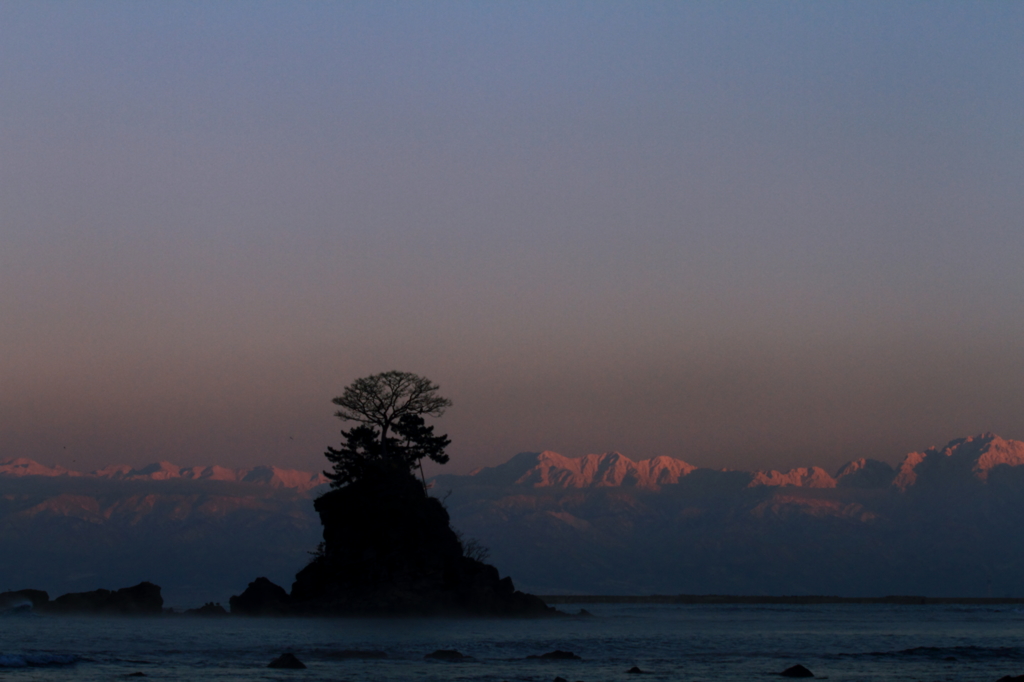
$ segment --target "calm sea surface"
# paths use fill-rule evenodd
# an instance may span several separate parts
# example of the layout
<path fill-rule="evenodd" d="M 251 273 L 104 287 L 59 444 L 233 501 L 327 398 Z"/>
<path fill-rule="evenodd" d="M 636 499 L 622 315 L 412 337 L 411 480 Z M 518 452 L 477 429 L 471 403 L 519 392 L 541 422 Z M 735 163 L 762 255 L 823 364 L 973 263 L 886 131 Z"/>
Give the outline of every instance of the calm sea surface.
<path fill-rule="evenodd" d="M 1016 607 L 829 605 L 824 606 L 582 605 L 595 616 L 545 620 L 365 619 L 213 619 L 174 617 L 128 619 L 16 615 L 0 618 L 0 680 L 114 680 L 138 671 L 153 679 L 226 680 L 466 680 L 551 682 L 556 676 L 588 682 L 620 680 L 772 680 L 772 674 L 798 663 L 831 680 L 974 680 L 995 682 L 1000 676 L 1024 674 L 1024 610 Z M 309 667 L 305 670 L 267 669 L 268 661 L 289 650 Z M 344 660 L 336 654 L 345 649 L 379 649 L 389 656 L 382 660 Z M 456 649 L 473 659 L 457 663 L 426 661 L 424 655 L 438 649 Z M 557 649 L 568 650 L 582 656 L 583 661 L 537 661 L 524 657 Z M 640 676 L 625 672 L 634 665 L 651 674 Z"/>

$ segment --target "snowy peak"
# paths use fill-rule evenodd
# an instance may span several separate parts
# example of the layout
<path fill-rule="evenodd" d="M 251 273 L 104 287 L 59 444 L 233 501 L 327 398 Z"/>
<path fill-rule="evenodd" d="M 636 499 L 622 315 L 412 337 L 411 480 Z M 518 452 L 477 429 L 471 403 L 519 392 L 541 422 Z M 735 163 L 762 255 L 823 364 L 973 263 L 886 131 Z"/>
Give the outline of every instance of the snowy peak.
<path fill-rule="evenodd" d="M 0 460 L 0 475 L 13 476 L 75 476 L 82 475 L 77 472 L 73 472 L 63 467 L 56 465 L 49 467 L 26 458 L 13 458 L 15 459 Z"/>
<path fill-rule="evenodd" d="M 833 488 L 837 485 L 836 481 L 823 469 L 819 467 L 811 467 L 809 468 L 794 468 L 785 473 L 773 470 L 754 472 L 753 477 L 748 487 L 767 486 L 790 486 L 812 488 Z"/>
<path fill-rule="evenodd" d="M 273 488 L 285 488 L 306 492 L 329 481 L 322 473 L 313 473 L 270 466 L 259 466 L 252 468 L 232 469 L 215 465 L 209 466 L 181 467 L 169 462 L 158 462 L 139 468 L 123 465 L 113 465 L 85 474 L 56 466 L 49 467 L 25 458 L 0 461 L 0 476 L 43 476 L 52 477 L 61 476 L 103 478 L 122 481 L 162 481 L 179 479 L 239 482 L 266 485 Z"/>
<path fill-rule="evenodd" d="M 885 462 L 871 459 L 860 458 L 849 462 L 839 469 L 835 477 L 837 487 L 848 488 L 885 488 L 891 484 L 896 473 L 892 466 Z"/>
<path fill-rule="evenodd" d="M 946 483 L 973 478 L 983 482 L 987 481 L 992 470 L 1000 466 L 1014 467 L 1024 465 L 1024 442 L 1004 439 L 992 433 L 985 433 L 977 436 L 955 439 L 942 448 L 933 447 L 923 452 L 909 453 L 898 468 L 893 484 L 903 491 L 922 482 L 937 483 Z"/>
<path fill-rule="evenodd" d="M 533 487 L 582 488 L 621 486 L 648 489 L 657 489 L 662 485 L 676 483 L 696 468 L 681 460 L 664 456 L 646 460 L 634 461 L 617 452 L 591 454 L 576 458 L 566 457 L 555 452 L 545 451 L 540 453 L 521 453 L 502 465 L 480 469 L 469 474 L 482 483 Z"/>
<path fill-rule="evenodd" d="M 241 482 L 266 484 L 274 488 L 293 488 L 304 492 L 329 481 L 322 473 L 313 474 L 293 469 L 282 469 L 275 466 L 262 466 L 247 470 L 238 470 Z"/>

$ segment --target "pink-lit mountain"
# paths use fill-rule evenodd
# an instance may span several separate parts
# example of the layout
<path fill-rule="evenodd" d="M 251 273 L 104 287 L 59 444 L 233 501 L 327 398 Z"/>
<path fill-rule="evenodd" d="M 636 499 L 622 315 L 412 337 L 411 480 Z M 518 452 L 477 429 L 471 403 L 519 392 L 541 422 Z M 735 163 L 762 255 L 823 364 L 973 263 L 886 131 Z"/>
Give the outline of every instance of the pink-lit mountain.
<path fill-rule="evenodd" d="M 158 462 L 137 469 L 126 465 L 113 465 L 88 473 L 73 471 L 57 465 L 46 466 L 25 458 L 0 460 L 0 476 L 17 476 L 78 477 L 97 478 L 123 481 L 200 480 L 252 483 L 267 485 L 273 488 L 287 488 L 305 492 L 327 483 L 328 479 L 321 473 L 316 474 L 273 466 L 259 466 L 251 468 L 231 469 L 215 465 L 208 466 L 181 467 L 169 462 Z"/>
<path fill-rule="evenodd" d="M 841 466 L 834 476 L 815 466 L 784 471 L 728 471 L 695 467 L 678 458 L 632 461 L 617 452 L 571 459 L 551 453 L 522 453 L 504 464 L 467 475 L 435 477 L 435 494 L 445 497 L 454 525 L 491 548 L 491 558 L 533 592 L 781 594 L 1024 596 L 1024 535 L 1024 443 L 984 433 L 906 456 L 898 467 L 873 459 L 859 459 Z"/>
<path fill-rule="evenodd" d="M 490 548 L 492 561 L 528 591 L 608 594 L 681 593 L 985 596 L 1024 596 L 1024 455 L 1024 443 L 986 433 L 907 455 L 897 467 L 870 458 L 848 462 L 833 475 L 815 465 L 783 471 L 729 471 L 698 467 L 671 456 L 634 460 L 616 452 L 570 458 L 552 452 L 520 453 L 505 463 L 463 475 L 435 476 L 430 493 L 444 499 L 454 527 Z M 118 465 L 85 474 L 24 459 L 0 460 L 0 573 L 13 589 L 32 586 L 63 592 L 156 581 L 172 604 L 188 606 L 225 599 L 260 573 L 287 585 L 321 538 L 311 499 L 326 487 L 323 475 L 278 468 L 179 467 L 165 462 L 139 468 Z"/>
<path fill-rule="evenodd" d="M 908 454 L 896 469 L 882 461 L 867 459 L 854 460 L 842 466 L 834 477 L 818 466 L 795 468 L 787 471 L 763 470 L 736 473 L 749 477 L 748 487 L 768 486 L 817 488 L 894 486 L 904 492 L 923 476 L 925 481 L 956 480 L 970 477 L 985 482 L 990 471 L 999 466 L 1014 467 L 1024 465 L 1024 442 L 1004 439 L 990 433 L 955 440 L 943 447 Z M 635 461 L 617 452 L 570 458 L 551 451 L 538 453 L 520 453 L 504 464 L 474 470 L 468 476 L 474 483 L 538 488 L 551 487 L 562 488 L 624 487 L 657 490 L 666 485 L 678 484 L 685 477 L 699 470 L 696 466 L 680 459 L 665 456 Z M 441 476 L 440 481 L 454 481 L 457 477 Z"/>

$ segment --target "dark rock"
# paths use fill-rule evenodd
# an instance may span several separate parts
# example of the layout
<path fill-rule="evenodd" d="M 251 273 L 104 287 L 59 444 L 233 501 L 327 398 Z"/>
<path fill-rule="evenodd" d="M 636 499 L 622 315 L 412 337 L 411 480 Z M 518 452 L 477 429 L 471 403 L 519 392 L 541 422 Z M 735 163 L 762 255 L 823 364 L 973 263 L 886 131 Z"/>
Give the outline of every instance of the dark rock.
<path fill-rule="evenodd" d="M 0 612 L 21 608 L 26 605 L 30 605 L 32 610 L 37 610 L 44 609 L 49 604 L 50 600 L 47 592 L 41 590 L 27 589 L 15 591 L 9 591 L 0 593 Z"/>
<path fill-rule="evenodd" d="M 559 614 L 537 597 L 516 591 L 510 578 L 501 578 L 496 568 L 466 556 L 459 538 L 450 526 L 448 513 L 440 501 L 427 495 L 420 481 L 405 471 L 374 474 L 324 494 L 314 502 L 324 527 L 322 551 L 297 575 L 291 593 L 295 612 L 307 614 L 385 614 L 515 616 L 547 616 Z"/>
<path fill-rule="evenodd" d="M 247 589 L 240 595 L 230 597 L 229 602 L 231 613 L 251 616 L 284 615 L 291 611 L 291 598 L 283 588 L 273 583 L 263 576 L 248 584 Z"/>
<path fill-rule="evenodd" d="M 798 664 L 779 673 L 780 676 L 800 678 L 814 677 L 814 674 L 808 669 L 802 665 Z"/>
<path fill-rule="evenodd" d="M 585 609 L 581 608 L 577 614 L 576 613 L 577 616 L 586 617 L 593 617 L 593 614 Z"/>
<path fill-rule="evenodd" d="M 382 651 L 368 650 L 345 650 L 329 654 L 332 658 L 347 659 L 382 659 L 387 658 L 387 653 Z"/>
<path fill-rule="evenodd" d="M 632 674 L 645 674 L 646 671 L 644 671 L 638 667 L 634 666 L 625 672 Z"/>
<path fill-rule="evenodd" d="M 560 660 L 583 660 L 572 652 L 560 650 L 556 650 L 540 655 L 531 655 L 527 656 L 527 659 Z"/>
<path fill-rule="evenodd" d="M 1024 682 L 1024 674 L 1016 676 L 1011 676 L 1007 675 L 999 679 L 998 682 Z"/>
<path fill-rule="evenodd" d="M 554 678 L 553 682 L 568 682 L 566 679 L 559 676 L 556 676 L 556 678 Z"/>
<path fill-rule="evenodd" d="M 149 582 L 143 582 L 134 586 L 113 591 L 101 589 L 90 592 L 72 593 L 62 595 L 48 604 L 44 610 L 54 613 L 83 613 L 129 615 L 153 615 L 162 613 L 163 603 L 160 587 Z"/>
<path fill-rule="evenodd" d="M 227 611 L 218 603 L 209 602 L 198 608 L 185 610 L 185 615 L 210 616 L 216 617 L 229 615 Z"/>
<path fill-rule="evenodd" d="M 268 664 L 267 668 L 300 669 L 305 669 L 307 666 L 300 661 L 295 655 L 289 652 L 290 653 L 283 653 Z"/>
<path fill-rule="evenodd" d="M 437 650 L 429 654 L 425 655 L 425 659 L 430 659 L 448 661 L 460 661 L 468 659 L 469 657 L 456 650 Z"/>

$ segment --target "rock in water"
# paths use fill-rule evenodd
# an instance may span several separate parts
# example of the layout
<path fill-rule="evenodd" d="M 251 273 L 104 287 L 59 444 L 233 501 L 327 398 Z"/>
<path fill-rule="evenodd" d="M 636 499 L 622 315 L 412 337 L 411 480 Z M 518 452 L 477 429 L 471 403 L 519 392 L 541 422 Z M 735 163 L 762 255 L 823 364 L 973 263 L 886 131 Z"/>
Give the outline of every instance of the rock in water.
<path fill-rule="evenodd" d="M 84 613 L 130 615 L 154 615 L 162 613 L 163 601 L 160 587 L 150 582 L 143 582 L 134 586 L 113 591 L 101 589 L 90 592 L 70 593 L 61 596 L 46 605 L 46 611 L 60 613 Z"/>
<path fill-rule="evenodd" d="M 572 652 L 560 650 L 556 650 L 540 655 L 528 655 L 526 659 L 560 660 L 582 660 L 580 656 L 576 655 Z"/>
<path fill-rule="evenodd" d="M 800 678 L 814 677 L 814 674 L 807 668 L 799 664 L 797 664 L 779 673 L 780 676 Z"/>
<path fill-rule="evenodd" d="M 510 578 L 501 579 L 495 567 L 465 556 L 458 537 L 449 525 L 449 516 L 440 501 L 427 495 L 420 481 L 405 471 L 368 476 L 322 495 L 314 502 L 324 528 L 323 551 L 296 576 L 291 596 L 296 613 L 335 614 L 505 615 L 520 616 L 554 615 L 559 613 L 535 596 L 516 591 Z"/>
<path fill-rule="evenodd" d="M 644 674 L 645 672 L 637 666 L 634 666 L 625 672 L 632 674 Z"/>
<path fill-rule="evenodd" d="M 185 615 L 207 616 L 219 617 L 228 615 L 228 612 L 224 609 L 220 603 L 208 602 L 199 608 L 189 609 L 185 611 Z"/>
<path fill-rule="evenodd" d="M 259 615 L 284 615 L 290 611 L 291 599 L 285 590 L 263 576 L 250 583 L 245 591 L 240 595 L 230 597 L 229 603 L 232 614 L 237 614 L 254 616 Z"/>
<path fill-rule="evenodd" d="M 307 666 L 300 661 L 293 653 L 284 653 L 272 661 L 266 667 L 273 668 L 296 669 L 305 669 Z"/>
<path fill-rule="evenodd" d="M 425 659 L 430 659 L 448 661 L 461 661 L 467 659 L 469 657 L 456 650 L 437 650 L 429 654 L 425 655 Z"/>
<path fill-rule="evenodd" d="M 1024 674 L 1016 676 L 1011 676 L 1007 675 L 999 679 L 998 682 L 1024 682 Z"/>
<path fill-rule="evenodd" d="M 9 591 L 0 593 L 0 612 L 6 611 L 21 607 L 27 603 L 35 610 L 43 610 L 48 606 L 50 602 L 48 593 L 42 590 L 26 589 L 15 591 Z"/>

